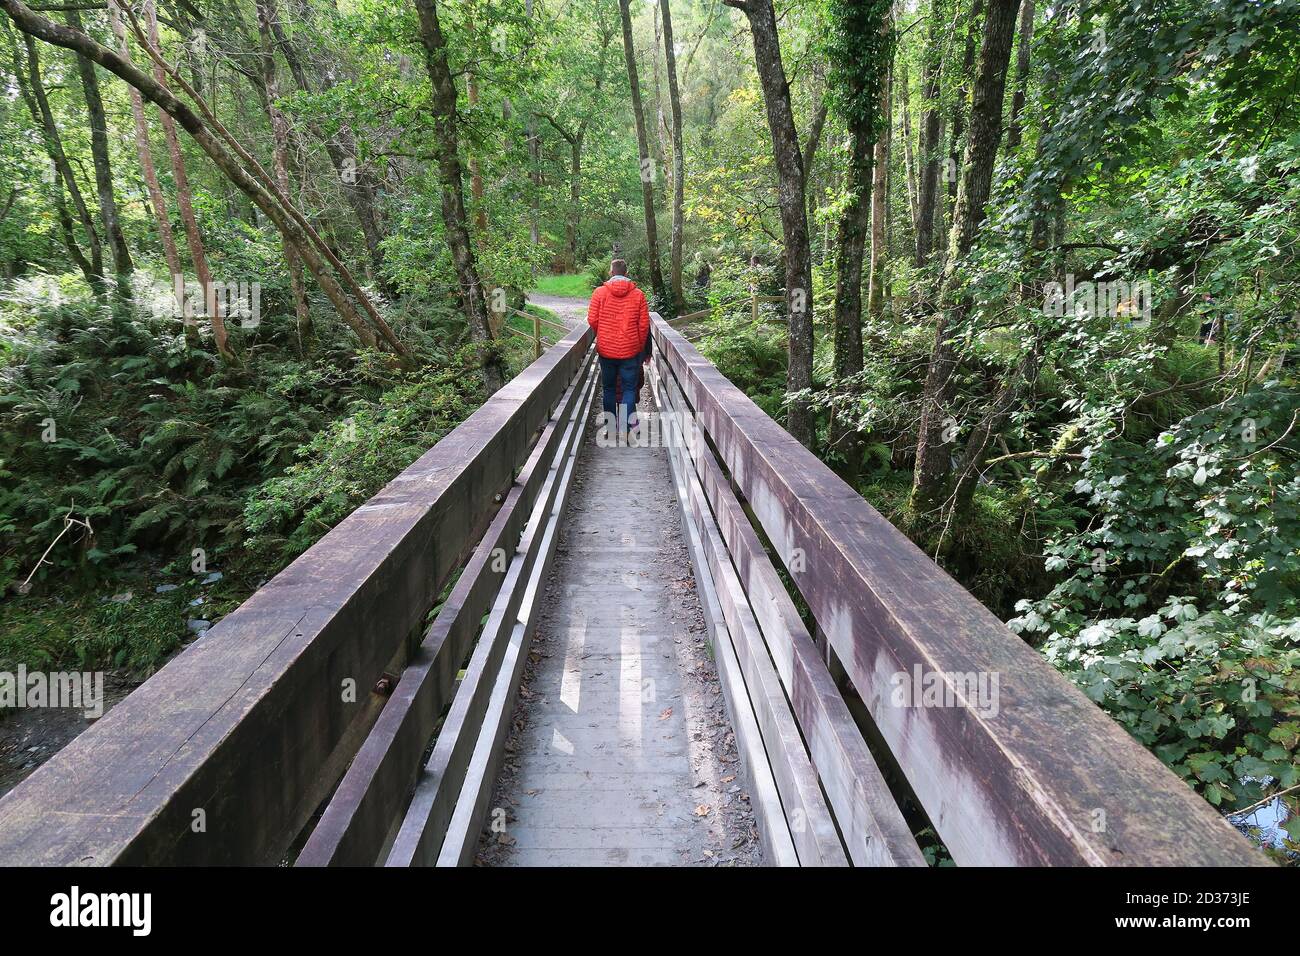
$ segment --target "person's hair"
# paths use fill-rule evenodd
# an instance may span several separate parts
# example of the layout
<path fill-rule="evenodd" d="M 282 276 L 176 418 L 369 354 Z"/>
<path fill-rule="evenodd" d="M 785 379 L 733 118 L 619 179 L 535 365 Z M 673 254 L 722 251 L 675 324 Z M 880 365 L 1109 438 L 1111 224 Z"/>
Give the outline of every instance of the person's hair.
<path fill-rule="evenodd" d="M 627 276 L 627 264 L 625 260 L 621 259 L 613 259 L 610 266 L 610 272 L 611 276 Z"/>

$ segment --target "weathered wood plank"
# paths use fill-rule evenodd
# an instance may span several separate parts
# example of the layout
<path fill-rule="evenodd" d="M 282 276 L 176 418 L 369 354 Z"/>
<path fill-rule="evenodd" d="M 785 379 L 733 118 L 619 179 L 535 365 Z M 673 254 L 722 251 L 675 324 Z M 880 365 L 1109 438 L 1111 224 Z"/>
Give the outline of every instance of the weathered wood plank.
<path fill-rule="evenodd" d="M 748 695 L 757 719 L 785 816 L 802 866 L 844 866 L 849 863 L 795 720 L 741 582 L 732 565 L 686 447 L 686 436 L 678 426 L 681 418 L 670 417 L 663 439 L 669 443 L 670 453 L 675 452 L 686 483 L 693 516 Z M 682 417 L 679 394 L 674 402 L 673 382 L 664 380 L 662 362 L 656 362 L 656 373 L 651 377 L 661 409 Z"/>
<path fill-rule="evenodd" d="M 569 411 L 560 444 L 548 462 L 547 477 L 534 505 L 522 539 L 508 551 L 511 558 L 501 588 L 452 703 L 433 750 L 425 766 L 385 864 L 389 866 L 428 866 L 435 862 L 482 723 L 517 621 L 531 619 L 532 607 L 527 601 L 536 567 L 546 568 L 554 536 L 550 533 L 556 508 L 563 508 L 571 464 L 581 438 L 595 383 L 594 375 L 587 374 L 579 388 L 580 399 Z"/>
<path fill-rule="evenodd" d="M 787 567 L 803 567 L 792 576 L 942 838 L 959 864 L 1252 865 L 1266 862 L 1226 821 L 1018 638 L 835 475 L 759 409 L 675 331 L 661 321 L 653 324 L 656 342 L 741 492 Z M 939 682 L 960 705 L 909 707 L 892 692 L 909 685 L 914 673 Z M 965 675 L 998 682 L 995 698 L 975 708 L 961 696 Z"/>
<path fill-rule="evenodd" d="M 672 474 L 698 594 L 701 600 L 723 694 L 736 742 L 736 747 L 747 782 L 754 814 L 758 821 L 767 863 L 781 867 L 799 866 L 799 858 L 752 703 L 749 698 L 720 599 L 690 499 L 684 455 L 670 443 L 668 448 Z"/>
<path fill-rule="evenodd" d="M 341 763 L 337 748 L 366 709 L 365 697 L 440 592 L 496 495 L 508 485 L 532 438 L 568 384 L 589 344 L 590 330 L 576 329 L 498 393 L 403 473 L 0 802 L 0 858 L 11 864 L 240 864 L 277 862 L 332 786 L 321 771 Z M 355 685 L 357 701 L 345 698 L 345 680 Z"/>
<path fill-rule="evenodd" d="M 890 790 L 822 657 L 708 444 L 700 437 L 692 409 L 686 404 L 671 370 L 664 367 L 664 379 L 675 412 L 697 437 L 686 445 L 722 536 L 792 706 L 853 863 L 878 867 L 890 865 L 925 866 L 925 861 Z"/>
<path fill-rule="evenodd" d="M 552 472 L 552 462 L 566 435 L 574 410 L 590 380 L 590 364 L 566 390 L 484 536 L 434 620 L 375 725 L 355 757 L 297 859 L 296 866 L 376 865 L 386 840 L 420 772 L 420 760 L 454 688 L 456 678 L 485 612 L 489 610 L 508 573 L 503 562 L 493 558 L 513 553 L 544 483 Z"/>
<path fill-rule="evenodd" d="M 585 402 L 576 410 L 575 435 L 563 462 L 557 465 L 557 488 L 536 548 L 537 560 L 527 571 L 517 614 L 511 614 L 512 628 L 494 680 L 483 681 L 492 688 L 475 735 L 473 723 L 466 721 L 459 735 L 463 740 L 476 742 L 440 846 L 436 846 L 436 866 L 462 866 L 472 864 L 495 781 L 499 773 L 503 749 L 536 622 L 536 597 L 542 581 L 547 580 L 555 555 L 559 524 L 563 517 L 571 481 L 598 382 L 593 381 Z M 400 834 L 386 865 L 396 866 L 427 862 L 427 857 L 407 852 Z"/>

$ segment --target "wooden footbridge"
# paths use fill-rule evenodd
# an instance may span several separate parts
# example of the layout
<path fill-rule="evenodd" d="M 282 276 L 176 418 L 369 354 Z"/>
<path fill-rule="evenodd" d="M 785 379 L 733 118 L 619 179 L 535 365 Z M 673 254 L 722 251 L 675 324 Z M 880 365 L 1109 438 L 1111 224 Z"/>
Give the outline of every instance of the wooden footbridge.
<path fill-rule="evenodd" d="M 417 865 L 716 862 L 750 834 L 762 845 L 743 861 L 782 865 L 926 865 L 914 834 L 931 828 L 958 865 L 1249 865 L 1264 859 L 1226 822 L 738 390 L 657 315 L 648 389 L 658 413 L 641 424 L 644 447 L 625 447 L 597 428 L 598 384 L 589 329 L 577 327 L 425 455 L 0 802 L 0 864 L 176 864 Z"/>

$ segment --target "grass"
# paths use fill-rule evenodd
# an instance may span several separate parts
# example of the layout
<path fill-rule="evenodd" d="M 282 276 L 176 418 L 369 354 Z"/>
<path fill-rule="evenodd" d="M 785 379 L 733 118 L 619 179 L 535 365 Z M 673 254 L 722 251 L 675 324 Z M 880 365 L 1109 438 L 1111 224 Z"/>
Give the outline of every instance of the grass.
<path fill-rule="evenodd" d="M 32 670 L 119 669 L 143 680 L 192 638 L 185 622 L 190 617 L 216 621 L 246 598 L 247 589 L 226 581 L 205 587 L 195 578 L 162 579 L 158 574 L 123 574 L 112 590 L 133 593 L 125 604 L 104 600 L 112 591 L 79 588 L 71 583 L 61 586 L 39 585 L 31 596 L 11 596 L 0 605 L 0 670 L 13 670 L 20 664 Z M 178 583 L 178 589 L 160 594 L 154 591 L 155 583 Z M 192 606 L 190 602 L 201 595 L 205 603 Z"/>
<path fill-rule="evenodd" d="M 584 274 L 564 274 L 562 275 L 548 275 L 539 277 L 533 291 L 540 294 L 580 298 L 587 298 L 593 290 L 588 276 Z"/>

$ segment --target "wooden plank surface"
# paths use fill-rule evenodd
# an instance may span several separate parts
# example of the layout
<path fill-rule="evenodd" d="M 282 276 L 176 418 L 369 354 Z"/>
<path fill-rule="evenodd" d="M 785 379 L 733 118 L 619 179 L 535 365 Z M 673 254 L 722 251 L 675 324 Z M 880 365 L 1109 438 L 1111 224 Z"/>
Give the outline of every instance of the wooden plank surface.
<path fill-rule="evenodd" d="M 428 761 L 425 765 L 385 866 L 425 866 L 435 864 L 482 725 L 498 685 L 498 674 L 515 641 L 518 621 L 531 621 L 532 609 L 527 599 L 535 576 L 547 566 L 554 536 L 551 530 L 558 509 L 563 509 L 572 464 L 596 382 L 593 374 L 586 374 L 578 387 L 578 400 L 565 416 L 562 438 L 549 461 L 544 485 L 534 504 L 523 537 L 507 552 L 511 558 L 502 584 Z"/>
<path fill-rule="evenodd" d="M 587 349 L 591 332 L 578 328 L 506 386 L 389 485 L 0 801 L 0 859 L 12 864 L 237 864 L 277 862 L 336 781 L 323 772 L 346 764 L 350 728 L 365 715 L 371 688 L 433 603 L 498 493 L 504 490 Z M 356 686 L 356 701 L 343 694 L 346 686 Z"/>
<path fill-rule="evenodd" d="M 654 322 L 655 341 L 762 528 L 787 566 L 803 567 L 792 576 L 946 845 L 959 863 L 1043 865 L 1254 865 L 1267 863 L 1225 820 L 1026 645 L 817 459 L 796 442 L 664 322 Z M 958 702 L 965 675 L 997 684 L 996 698 L 978 706 L 909 706 L 894 691 L 906 687 L 914 673 L 939 682 Z"/>

